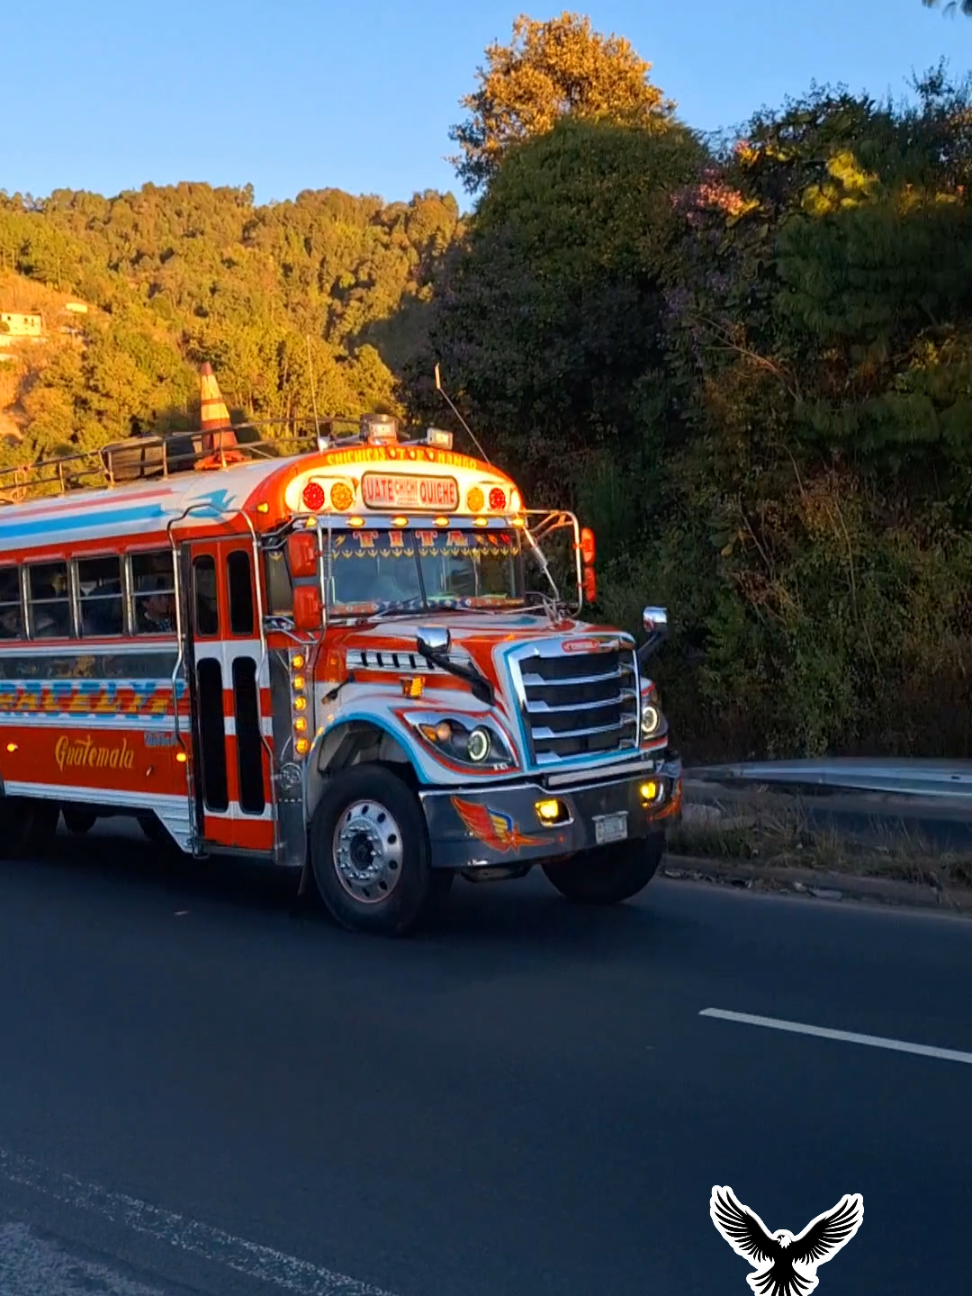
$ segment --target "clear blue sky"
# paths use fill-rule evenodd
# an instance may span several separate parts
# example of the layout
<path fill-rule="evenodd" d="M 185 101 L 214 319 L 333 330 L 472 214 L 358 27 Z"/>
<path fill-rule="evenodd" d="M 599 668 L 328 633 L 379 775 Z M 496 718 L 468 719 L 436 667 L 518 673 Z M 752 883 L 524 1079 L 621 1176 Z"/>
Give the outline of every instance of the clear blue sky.
<path fill-rule="evenodd" d="M 301 189 L 331 186 L 403 200 L 422 188 L 460 189 L 444 156 L 452 150 L 446 131 L 461 115 L 457 100 L 470 89 L 485 46 L 497 36 L 505 40 L 521 7 L 540 20 L 567 8 L 589 13 L 597 30 L 625 35 L 653 66 L 652 75 L 689 123 L 708 131 L 743 121 L 754 109 L 807 89 L 813 80 L 903 96 L 909 76 L 946 58 L 958 76 L 972 68 L 972 19 L 946 17 L 914 0 L 596 0 L 587 5 L 509 3 L 501 0 L 175 0 L 27 0 L 2 6 L 0 189 L 44 195 L 61 186 L 110 194 L 151 181 L 205 180 L 215 184 L 254 184 L 258 202 L 295 196 Z"/>

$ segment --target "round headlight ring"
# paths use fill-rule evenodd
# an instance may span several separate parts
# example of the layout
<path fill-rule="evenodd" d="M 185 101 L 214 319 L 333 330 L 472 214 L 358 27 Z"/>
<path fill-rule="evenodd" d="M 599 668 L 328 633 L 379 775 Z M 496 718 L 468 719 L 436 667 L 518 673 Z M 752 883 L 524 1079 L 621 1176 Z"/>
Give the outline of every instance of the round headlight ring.
<path fill-rule="evenodd" d="M 643 738 L 651 738 L 658 732 L 661 726 L 661 714 L 658 708 L 649 703 L 643 707 L 641 724 L 642 734 Z"/>
<path fill-rule="evenodd" d="M 467 752 L 470 760 L 476 763 L 482 763 L 488 757 L 491 746 L 491 740 L 488 731 L 482 728 L 476 728 L 470 732 L 467 742 Z"/>

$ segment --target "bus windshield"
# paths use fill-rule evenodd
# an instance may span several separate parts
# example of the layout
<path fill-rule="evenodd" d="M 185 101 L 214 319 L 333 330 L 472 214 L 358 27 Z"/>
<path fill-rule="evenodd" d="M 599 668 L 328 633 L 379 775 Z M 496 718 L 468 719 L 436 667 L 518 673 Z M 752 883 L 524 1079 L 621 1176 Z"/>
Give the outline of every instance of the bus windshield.
<path fill-rule="evenodd" d="M 416 531 L 350 531 L 332 533 L 328 605 L 333 615 L 364 615 L 400 609 L 476 609 L 522 607 L 525 601 L 519 531 Z"/>

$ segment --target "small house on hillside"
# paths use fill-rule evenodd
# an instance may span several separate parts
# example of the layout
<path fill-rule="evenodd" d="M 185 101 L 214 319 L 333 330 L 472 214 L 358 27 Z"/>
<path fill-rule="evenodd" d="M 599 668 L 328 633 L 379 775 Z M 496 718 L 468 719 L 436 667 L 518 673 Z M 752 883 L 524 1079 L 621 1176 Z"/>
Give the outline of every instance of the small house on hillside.
<path fill-rule="evenodd" d="M 0 311 L 0 336 L 17 339 L 30 338 L 39 338 L 43 336 L 43 319 L 41 313 L 25 313 Z"/>

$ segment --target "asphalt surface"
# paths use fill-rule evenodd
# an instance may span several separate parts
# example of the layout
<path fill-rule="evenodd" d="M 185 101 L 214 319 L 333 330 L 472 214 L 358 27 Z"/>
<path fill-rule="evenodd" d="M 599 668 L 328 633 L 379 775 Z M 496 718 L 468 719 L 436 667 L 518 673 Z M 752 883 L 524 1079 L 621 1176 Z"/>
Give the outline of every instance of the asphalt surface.
<path fill-rule="evenodd" d="M 267 1296 L 288 1291 L 326 1296 L 577 1296 L 743 1296 L 751 1269 L 719 1236 L 708 1217 L 712 1185 L 728 1185 L 774 1229 L 799 1230 L 850 1191 L 864 1194 L 861 1231 L 818 1275 L 827 1296 L 967 1290 L 967 1221 L 972 1210 L 972 1065 L 699 1016 L 710 1007 L 972 1053 L 972 921 L 656 880 L 638 902 L 607 912 L 576 911 L 539 879 L 493 886 L 459 885 L 439 927 L 407 942 L 383 942 L 338 933 L 319 913 L 294 909 L 290 880 L 193 863 L 170 867 L 138 837 L 63 841 L 46 861 L 0 865 L 0 1293 L 4 1296 Z"/>

